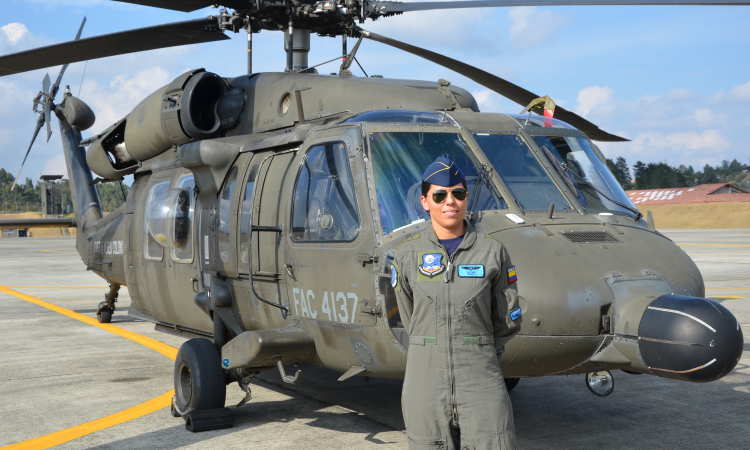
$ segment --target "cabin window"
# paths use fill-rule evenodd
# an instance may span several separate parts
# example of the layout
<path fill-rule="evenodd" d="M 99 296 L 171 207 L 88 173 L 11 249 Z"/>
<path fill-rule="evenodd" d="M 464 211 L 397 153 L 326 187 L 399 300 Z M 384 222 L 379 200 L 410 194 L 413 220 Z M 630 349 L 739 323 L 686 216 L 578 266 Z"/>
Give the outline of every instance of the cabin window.
<path fill-rule="evenodd" d="M 170 181 L 168 178 L 157 182 L 150 188 L 145 208 L 143 224 L 144 240 L 143 249 L 144 259 L 152 261 L 161 261 L 163 257 L 163 247 L 152 235 L 149 231 L 148 222 L 148 212 L 151 210 L 152 204 L 156 198 L 169 189 Z"/>
<path fill-rule="evenodd" d="M 186 190 L 189 197 L 189 203 L 185 204 L 181 209 L 181 213 L 175 220 L 176 239 L 181 243 L 181 247 L 171 249 L 170 254 L 172 260 L 181 263 L 191 263 L 193 260 L 193 232 L 192 234 L 194 215 L 194 193 L 195 183 L 193 174 L 188 174 L 180 177 L 177 182 L 175 188 Z"/>
<path fill-rule="evenodd" d="M 526 210 L 547 210 L 550 204 L 554 202 L 556 210 L 570 210 L 571 206 L 540 163 L 526 142 L 519 135 L 495 134 L 474 134 L 475 138 L 490 162 L 521 207 Z"/>
<path fill-rule="evenodd" d="M 429 216 L 421 204 L 421 180 L 425 169 L 438 157 L 444 153 L 448 153 L 465 175 L 470 195 L 474 192 L 477 172 L 467 152 L 467 146 L 460 134 L 454 133 L 424 132 L 377 132 L 369 134 L 369 142 L 379 211 L 383 234 L 387 235 L 406 226 L 428 220 Z M 484 210 L 507 209 L 507 205 L 502 198 L 498 198 L 486 184 L 482 183 L 478 199 L 472 209 L 480 211 Z"/>
<path fill-rule="evenodd" d="M 295 188 L 292 218 L 292 239 L 299 241 L 352 241 L 358 236 L 360 228 L 360 220 L 353 181 L 349 165 L 346 146 L 341 142 L 318 145 L 310 148 L 302 162 Z"/>
<path fill-rule="evenodd" d="M 248 234 L 249 230 L 249 226 L 252 219 L 252 213 L 254 185 L 260 164 L 254 164 L 251 168 L 246 182 L 241 205 L 240 234 L 240 263 L 245 272 L 249 271 L 249 238 Z"/>
<path fill-rule="evenodd" d="M 234 166 L 227 177 L 224 187 L 221 194 L 219 205 L 219 221 L 218 232 L 219 254 L 221 261 L 225 263 L 229 261 L 229 256 L 231 252 L 230 232 L 232 205 L 232 200 L 238 171 L 238 167 Z"/>

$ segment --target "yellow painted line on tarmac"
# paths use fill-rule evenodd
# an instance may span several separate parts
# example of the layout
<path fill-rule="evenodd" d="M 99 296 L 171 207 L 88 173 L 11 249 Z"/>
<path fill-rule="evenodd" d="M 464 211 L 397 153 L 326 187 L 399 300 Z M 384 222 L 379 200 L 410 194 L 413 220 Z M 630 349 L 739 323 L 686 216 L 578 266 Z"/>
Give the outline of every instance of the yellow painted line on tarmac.
<path fill-rule="evenodd" d="M 0 448 L 2 450 L 36 449 L 40 450 L 47 449 L 109 427 L 120 424 L 147 415 L 170 405 L 174 390 L 170 391 L 160 396 L 120 412 L 89 422 L 43 436 L 24 441 Z M 13 290 L 6 286 L 0 286 L 0 291 L 13 296 L 117 335 L 141 344 L 175 361 L 178 350 L 171 346 L 111 324 L 102 324 L 93 318 L 44 301 Z"/>
<path fill-rule="evenodd" d="M 726 299 L 743 299 L 747 297 L 735 296 L 714 296 L 711 298 Z"/>
<path fill-rule="evenodd" d="M 741 247 L 746 248 L 750 247 L 750 245 L 734 244 L 687 244 L 677 243 L 676 245 L 683 247 Z"/>
<path fill-rule="evenodd" d="M 78 253 L 78 251 L 76 250 L 61 249 L 59 250 L 40 250 L 40 252 L 51 253 L 63 252 L 74 253 Z"/>
<path fill-rule="evenodd" d="M 104 289 L 106 290 L 110 288 L 106 286 L 100 286 L 78 287 L 51 287 L 47 286 L 43 287 L 37 286 L 1 286 L 3 287 L 13 289 Z M 126 288 L 126 286 L 121 286 L 121 288 Z"/>
<path fill-rule="evenodd" d="M 172 390 L 160 396 L 131 408 L 125 410 L 93 421 L 44 436 L 32 439 L 7 446 L 0 449 L 2 450 L 41 450 L 50 448 L 92 433 L 107 428 L 141 417 L 159 410 L 170 405 L 174 390 Z"/>

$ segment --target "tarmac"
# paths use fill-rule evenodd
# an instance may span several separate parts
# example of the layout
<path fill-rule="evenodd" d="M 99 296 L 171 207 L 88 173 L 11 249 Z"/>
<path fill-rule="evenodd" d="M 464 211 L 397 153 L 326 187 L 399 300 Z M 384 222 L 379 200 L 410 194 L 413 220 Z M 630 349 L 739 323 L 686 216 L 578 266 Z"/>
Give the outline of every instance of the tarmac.
<path fill-rule="evenodd" d="M 344 382 L 335 381 L 341 373 L 313 366 L 304 366 L 300 385 L 284 385 L 276 371 L 266 371 L 253 381 L 253 399 L 240 409 L 234 407 L 245 395 L 235 384 L 228 386 L 227 403 L 234 413 L 234 428 L 193 434 L 185 430 L 183 419 L 171 417 L 168 406 L 172 395 L 174 355 L 184 339 L 154 331 L 153 324 L 136 320 L 126 315 L 130 303 L 126 288 L 122 290 L 111 325 L 97 324 L 95 310 L 107 290 L 104 281 L 84 268 L 75 249 L 75 238 L 36 238 L 0 240 L 0 449 L 41 448 L 81 449 L 165 449 L 188 448 L 215 449 L 407 449 L 400 404 L 401 381 L 355 377 Z M 614 371 L 615 391 L 605 399 L 594 396 L 585 388 L 583 375 L 525 379 L 511 392 L 519 449 L 669 449 L 680 448 L 715 449 L 750 448 L 750 351 L 750 229 L 662 230 L 692 257 L 703 273 L 708 297 L 720 302 L 736 315 L 745 335 L 745 353 L 735 371 L 715 383 L 696 384 Z"/>

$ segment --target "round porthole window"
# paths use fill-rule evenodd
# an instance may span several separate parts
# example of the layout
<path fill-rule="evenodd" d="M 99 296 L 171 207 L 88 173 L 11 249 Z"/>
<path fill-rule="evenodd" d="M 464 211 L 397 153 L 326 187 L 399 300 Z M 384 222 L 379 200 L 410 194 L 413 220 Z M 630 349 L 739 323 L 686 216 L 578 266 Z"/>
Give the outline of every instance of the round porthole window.
<path fill-rule="evenodd" d="M 291 97 L 290 93 L 285 93 L 282 98 L 280 104 L 280 114 L 284 116 L 287 112 L 291 104 Z"/>

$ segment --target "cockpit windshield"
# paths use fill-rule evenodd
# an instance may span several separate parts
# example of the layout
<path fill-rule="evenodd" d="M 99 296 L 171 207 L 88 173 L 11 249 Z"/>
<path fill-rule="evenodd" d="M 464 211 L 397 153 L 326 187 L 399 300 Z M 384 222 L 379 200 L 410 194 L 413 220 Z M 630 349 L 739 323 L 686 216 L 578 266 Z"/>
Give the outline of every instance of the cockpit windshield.
<path fill-rule="evenodd" d="M 474 137 L 495 169 L 518 203 L 525 210 L 547 210 L 550 204 L 554 202 L 556 210 L 568 210 L 572 209 L 570 205 L 561 192 L 541 165 L 526 142 L 519 135 L 499 134 L 475 134 Z"/>
<path fill-rule="evenodd" d="M 574 186 L 580 205 L 590 212 L 616 212 L 634 216 L 635 207 L 604 163 L 596 156 L 587 139 L 578 137 L 548 136 L 534 136 L 536 143 L 547 155 L 557 161 L 550 161 L 557 166 L 568 184 Z M 633 209 L 632 210 L 616 204 L 615 201 Z"/>
<path fill-rule="evenodd" d="M 474 190 L 476 183 L 477 171 L 468 154 L 466 144 L 459 133 L 423 132 L 375 132 L 368 135 L 380 217 L 384 236 L 403 227 L 429 219 L 429 215 L 421 206 L 421 181 L 424 170 L 439 156 L 445 153 L 451 156 L 465 175 L 470 197 Z M 479 198 L 471 209 L 482 210 L 507 209 L 507 205 L 502 198 L 498 198 L 488 186 L 483 185 L 479 192 Z"/>

